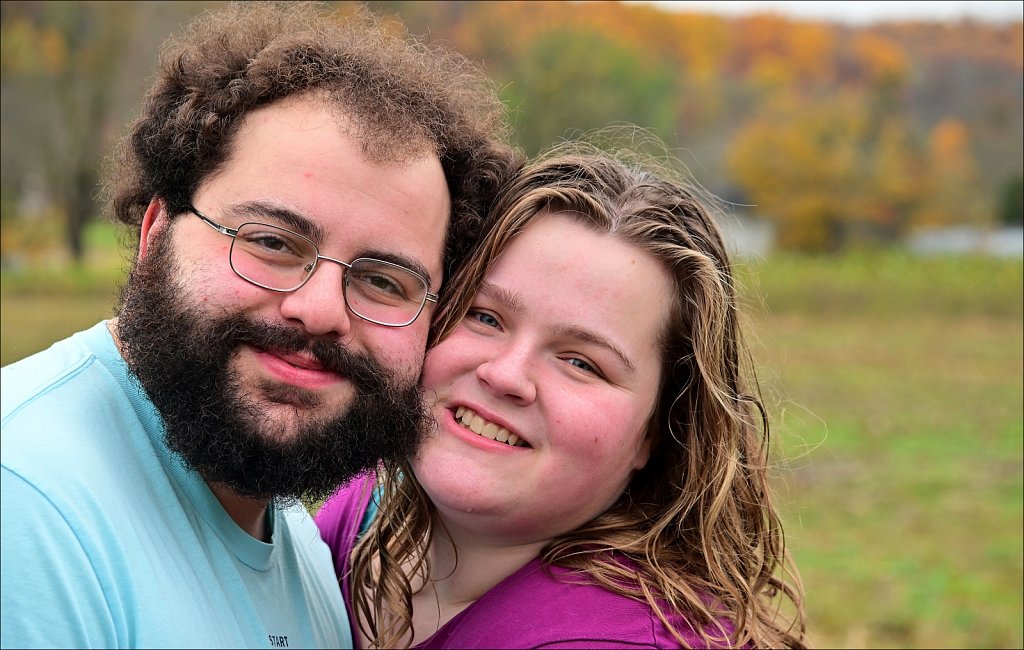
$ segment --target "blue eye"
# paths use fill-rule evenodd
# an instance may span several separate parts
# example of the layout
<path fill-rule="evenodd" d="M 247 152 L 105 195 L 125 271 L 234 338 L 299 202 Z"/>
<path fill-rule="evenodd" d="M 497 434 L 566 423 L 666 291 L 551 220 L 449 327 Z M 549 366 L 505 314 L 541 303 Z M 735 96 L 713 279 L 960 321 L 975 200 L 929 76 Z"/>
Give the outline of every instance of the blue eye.
<path fill-rule="evenodd" d="M 595 367 L 583 360 L 578 358 L 571 358 L 567 359 L 568 363 L 579 369 L 589 373 L 600 374 Z"/>
<path fill-rule="evenodd" d="M 467 318 L 471 318 L 488 327 L 499 328 L 501 323 L 492 315 L 486 312 L 477 310 L 470 310 L 467 314 Z"/>

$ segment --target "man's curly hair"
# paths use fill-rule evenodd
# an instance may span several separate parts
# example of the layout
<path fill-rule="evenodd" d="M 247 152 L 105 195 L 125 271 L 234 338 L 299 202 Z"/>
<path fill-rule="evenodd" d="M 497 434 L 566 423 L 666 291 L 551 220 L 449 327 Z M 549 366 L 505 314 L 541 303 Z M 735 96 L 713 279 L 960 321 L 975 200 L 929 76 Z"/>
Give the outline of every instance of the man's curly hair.
<path fill-rule="evenodd" d="M 154 82 L 145 99 L 142 110 L 116 151 L 108 168 L 107 199 L 117 220 L 132 227 L 136 236 L 148 205 L 155 196 L 163 200 L 170 215 L 183 214 L 200 184 L 229 160 L 233 139 L 248 112 L 288 97 L 307 95 L 338 111 L 351 121 L 365 156 L 370 160 L 399 162 L 428 151 L 436 153 L 444 170 L 453 206 L 444 251 L 445 278 L 457 268 L 480 229 L 497 186 L 520 162 L 520 156 L 508 143 L 509 130 L 505 110 L 491 81 L 463 56 L 398 34 L 363 8 L 328 16 L 311 3 L 236 3 L 219 12 L 198 17 L 181 35 L 165 43 Z"/>

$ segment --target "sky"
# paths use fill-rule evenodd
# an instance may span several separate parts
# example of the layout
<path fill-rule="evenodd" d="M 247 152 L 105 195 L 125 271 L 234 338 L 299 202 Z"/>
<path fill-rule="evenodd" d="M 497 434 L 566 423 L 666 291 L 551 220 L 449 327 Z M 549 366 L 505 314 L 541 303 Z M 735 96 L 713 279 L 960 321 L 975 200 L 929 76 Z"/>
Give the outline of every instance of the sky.
<path fill-rule="evenodd" d="M 950 0 L 916 1 L 841 1 L 729 0 L 725 1 L 703 0 L 647 1 L 663 8 L 690 11 L 705 11 L 727 15 L 735 15 L 757 13 L 777 13 L 788 17 L 836 21 L 851 24 L 866 24 L 889 20 L 922 20 L 957 21 L 963 18 L 999 22 L 1024 20 L 1024 0 L 984 1 L 954 1 Z"/>

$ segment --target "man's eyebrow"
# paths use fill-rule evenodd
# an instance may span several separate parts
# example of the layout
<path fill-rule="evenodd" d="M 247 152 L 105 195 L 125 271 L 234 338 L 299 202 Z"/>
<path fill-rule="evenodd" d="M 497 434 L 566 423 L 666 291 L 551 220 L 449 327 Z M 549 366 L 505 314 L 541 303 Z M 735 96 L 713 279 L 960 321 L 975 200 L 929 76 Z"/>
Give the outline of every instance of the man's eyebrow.
<path fill-rule="evenodd" d="M 512 312 L 519 313 L 523 311 L 523 303 L 518 293 L 507 288 L 496 285 L 485 280 L 481 284 L 477 292 L 482 294 L 501 304 Z"/>
<path fill-rule="evenodd" d="M 634 364 L 621 349 L 606 338 L 589 329 L 574 325 L 558 325 L 554 327 L 554 331 L 557 335 L 568 338 L 578 339 L 605 349 L 617 356 L 631 373 L 636 373 L 636 368 Z"/>
<path fill-rule="evenodd" d="M 306 236 L 320 247 L 326 239 L 326 232 L 320 224 L 297 212 L 286 208 L 258 201 L 252 201 L 231 206 L 228 210 L 238 219 L 268 220 Z M 407 256 L 378 249 L 365 249 L 358 252 L 353 258 L 374 258 L 404 267 L 422 276 L 426 280 L 428 288 L 432 283 L 431 276 L 423 264 Z M 322 251 L 320 253 L 331 257 L 335 257 Z M 342 260 L 348 262 L 353 260 Z"/>
<path fill-rule="evenodd" d="M 326 233 L 321 226 L 307 217 L 292 210 L 271 204 L 256 201 L 252 201 L 230 206 L 227 210 L 237 218 L 259 220 L 268 220 L 286 227 L 307 237 L 319 245 L 326 239 Z"/>
<path fill-rule="evenodd" d="M 405 268 L 416 273 L 424 278 L 427 283 L 428 289 L 432 282 L 431 275 L 421 263 L 414 259 L 397 253 L 374 249 L 360 250 L 353 259 L 366 258 L 371 258 L 392 263 Z"/>

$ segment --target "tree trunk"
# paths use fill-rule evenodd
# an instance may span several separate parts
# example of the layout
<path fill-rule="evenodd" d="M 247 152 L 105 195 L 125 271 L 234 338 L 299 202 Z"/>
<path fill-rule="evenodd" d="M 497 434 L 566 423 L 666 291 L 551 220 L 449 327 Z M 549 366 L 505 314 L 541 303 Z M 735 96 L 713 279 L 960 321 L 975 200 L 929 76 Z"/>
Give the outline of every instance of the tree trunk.
<path fill-rule="evenodd" d="M 84 231 L 95 210 L 94 197 L 98 176 L 94 168 L 89 166 L 80 166 L 75 175 L 72 192 L 67 205 L 66 242 L 74 264 L 79 265 L 84 261 Z"/>

